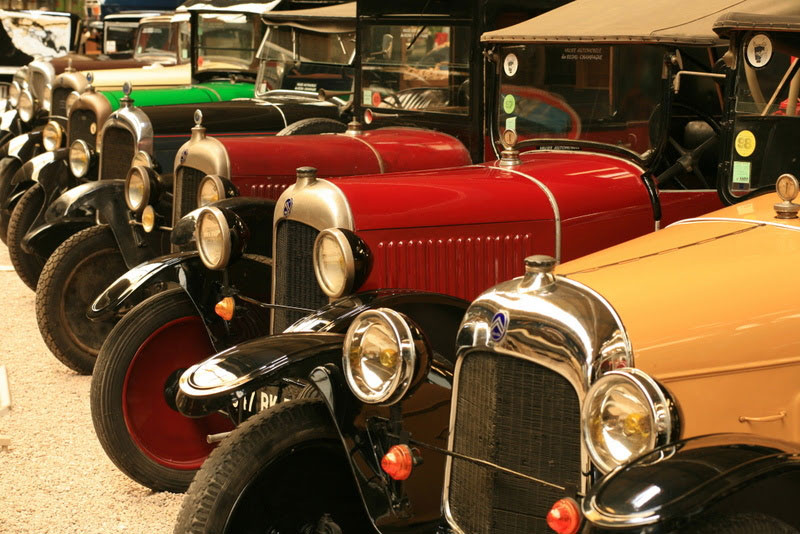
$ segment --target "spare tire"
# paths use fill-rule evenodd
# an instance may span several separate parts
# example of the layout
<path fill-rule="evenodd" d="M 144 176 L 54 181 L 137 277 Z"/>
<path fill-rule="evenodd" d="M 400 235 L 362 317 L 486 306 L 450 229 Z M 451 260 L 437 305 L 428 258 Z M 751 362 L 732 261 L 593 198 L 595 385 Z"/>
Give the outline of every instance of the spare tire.
<path fill-rule="evenodd" d="M 340 121 L 334 119 L 317 117 L 313 117 L 300 120 L 290 124 L 281 130 L 275 135 L 280 136 L 303 135 L 311 135 L 329 133 L 342 133 L 346 131 L 347 125 Z"/>

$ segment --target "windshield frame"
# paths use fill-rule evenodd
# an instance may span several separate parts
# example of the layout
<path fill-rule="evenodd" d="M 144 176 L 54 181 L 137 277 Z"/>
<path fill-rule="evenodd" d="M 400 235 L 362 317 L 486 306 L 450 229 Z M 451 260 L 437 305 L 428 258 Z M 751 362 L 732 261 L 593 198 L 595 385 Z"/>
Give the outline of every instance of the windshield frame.
<path fill-rule="evenodd" d="M 167 21 L 159 21 L 157 22 L 149 22 L 141 23 L 138 27 L 136 38 L 134 43 L 133 58 L 140 58 L 165 57 L 177 60 L 177 55 L 175 51 L 175 37 L 174 33 L 178 27 L 175 23 Z M 144 34 L 144 28 L 154 26 L 166 27 L 168 30 L 168 43 L 169 49 L 158 52 L 137 52 L 140 36 Z"/>
<path fill-rule="evenodd" d="M 242 77 L 256 79 L 260 65 L 257 55 L 263 37 L 264 25 L 261 19 L 261 14 L 250 11 L 246 11 L 219 9 L 190 10 L 191 22 L 191 30 L 190 51 L 192 75 L 192 79 L 205 80 L 211 78 L 244 76 Z M 202 15 L 242 15 L 249 19 L 254 29 L 259 33 L 254 40 L 253 59 L 250 66 L 242 69 L 224 69 L 220 68 L 210 69 L 200 69 L 198 65 L 199 55 L 199 22 Z"/>
<path fill-rule="evenodd" d="M 106 55 L 113 54 L 134 54 L 139 33 L 139 23 L 135 21 L 109 21 L 103 24 L 103 50 Z M 132 30 L 134 34 L 133 45 L 130 50 L 116 50 L 112 52 L 107 51 L 108 38 L 109 28 L 119 29 L 124 28 Z"/>

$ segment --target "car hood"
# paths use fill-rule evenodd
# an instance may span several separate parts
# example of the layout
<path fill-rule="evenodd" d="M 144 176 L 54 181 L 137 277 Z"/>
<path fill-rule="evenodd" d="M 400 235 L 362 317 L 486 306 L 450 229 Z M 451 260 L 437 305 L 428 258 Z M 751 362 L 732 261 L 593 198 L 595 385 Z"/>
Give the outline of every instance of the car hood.
<path fill-rule="evenodd" d="M 63 73 L 68 66 L 80 71 L 84 71 L 93 72 L 98 70 L 121 69 L 137 69 L 155 62 L 155 60 L 142 60 L 130 58 L 122 59 L 113 59 L 103 56 L 98 57 L 72 53 L 67 55 L 52 59 L 51 63 L 54 68 L 56 75 Z M 171 59 L 163 58 L 165 62 L 174 63 L 174 58 Z"/>
<path fill-rule="evenodd" d="M 90 69 L 83 72 L 84 75 L 91 71 L 94 77 L 93 85 L 97 90 L 109 91 L 120 90 L 125 82 L 130 82 L 135 90 L 140 89 L 166 87 L 180 85 L 187 85 L 191 83 L 191 64 L 165 66 L 158 64 L 143 66 L 145 67 L 102 70 L 95 72 Z"/>
<path fill-rule="evenodd" d="M 209 83 L 190 85 L 177 85 L 157 88 L 135 87 L 130 96 L 137 107 L 150 106 L 168 106 L 172 105 L 226 101 L 236 98 L 248 98 L 253 96 L 255 86 L 251 83 L 213 82 Z M 110 102 L 113 109 L 119 109 L 124 93 L 120 90 L 103 91 L 103 93 Z"/>

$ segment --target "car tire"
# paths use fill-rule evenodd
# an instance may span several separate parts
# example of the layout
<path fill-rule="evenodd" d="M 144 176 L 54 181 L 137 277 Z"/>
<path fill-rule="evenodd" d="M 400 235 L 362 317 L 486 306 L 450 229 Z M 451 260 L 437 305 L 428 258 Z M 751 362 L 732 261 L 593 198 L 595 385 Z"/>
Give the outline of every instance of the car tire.
<path fill-rule="evenodd" d="M 0 239 L 3 243 L 7 243 L 7 233 L 12 211 L 4 208 L 11 192 L 12 188 L 11 182 L 16 172 L 21 168 L 22 164 L 17 158 L 9 157 L 5 157 L 0 162 Z"/>
<path fill-rule="evenodd" d="M 183 289 L 177 288 L 158 293 L 135 306 L 117 323 L 100 350 L 91 383 L 90 400 L 93 424 L 99 440 L 106 453 L 118 468 L 135 481 L 156 491 L 184 492 L 195 474 L 214 446 L 206 441 L 207 435 L 230 431 L 234 425 L 220 414 L 199 418 L 187 418 L 166 403 L 165 384 L 175 380 L 178 372 L 202 360 L 214 352 L 203 322 Z"/>
<path fill-rule="evenodd" d="M 744 513 L 725 516 L 714 516 L 703 521 L 688 531 L 696 534 L 797 534 L 798 530 L 774 517 L 768 515 L 755 513 Z"/>
<path fill-rule="evenodd" d="M 22 241 L 44 205 L 45 197 L 43 188 L 38 184 L 34 184 L 21 197 L 11 215 L 7 231 L 7 244 L 9 254 L 12 264 L 23 283 L 31 289 L 36 290 L 38 281 L 45 264 L 45 259 L 35 254 L 30 254 L 22 249 Z"/>
<path fill-rule="evenodd" d="M 36 290 L 36 314 L 39 330 L 47 346 L 56 357 L 69 368 L 82 374 L 91 374 L 99 351 L 106 337 L 116 323 L 116 317 L 100 321 L 91 321 L 86 315 L 86 310 L 100 292 L 128 270 L 111 230 L 107 225 L 98 225 L 81 230 L 59 245 L 44 265 Z"/>
<path fill-rule="evenodd" d="M 312 135 L 328 133 L 342 133 L 346 131 L 347 127 L 343 122 L 333 119 L 318 117 L 302 119 L 290 124 L 281 130 L 275 135 L 280 136 L 305 135 Z"/>
<path fill-rule="evenodd" d="M 365 512 L 339 437 L 326 406 L 319 399 L 299 399 L 277 405 L 250 418 L 228 436 L 212 454 L 198 473 L 184 498 L 174 532 L 178 534 L 216 534 L 240 532 L 375 532 Z M 319 528 L 325 520 L 334 522 L 341 530 Z"/>

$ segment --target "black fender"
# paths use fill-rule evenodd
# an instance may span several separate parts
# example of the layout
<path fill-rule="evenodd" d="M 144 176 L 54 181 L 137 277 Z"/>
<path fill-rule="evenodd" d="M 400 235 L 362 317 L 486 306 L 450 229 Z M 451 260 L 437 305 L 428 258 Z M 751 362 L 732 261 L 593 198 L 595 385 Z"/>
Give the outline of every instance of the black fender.
<path fill-rule="evenodd" d="M 796 511 L 796 496 L 800 490 L 800 445 L 751 434 L 716 434 L 685 439 L 659 448 L 613 471 L 598 481 L 588 492 L 581 505 L 587 521 L 583 532 L 665 532 L 682 531 L 694 521 L 718 515 L 757 513 L 775 517 L 795 527 L 800 527 L 800 515 Z"/>
<path fill-rule="evenodd" d="M 178 284 L 184 289 L 204 322 L 215 350 L 219 351 L 250 338 L 266 334 L 269 326 L 268 310 L 260 302 L 266 302 L 271 291 L 271 264 L 256 256 L 246 255 L 234 262 L 224 271 L 211 271 L 205 268 L 197 251 L 173 253 L 138 265 L 116 280 L 98 296 L 87 311 L 87 315 L 94 319 L 106 317 L 141 301 L 154 285 Z M 236 313 L 231 321 L 222 320 L 214 311 L 215 305 L 226 296 L 234 297 L 236 305 Z"/>
<path fill-rule="evenodd" d="M 0 114 L 0 142 L 4 143 L 14 137 L 23 133 L 24 128 L 22 122 L 16 109 L 8 110 Z"/>
<path fill-rule="evenodd" d="M 231 211 L 243 221 L 249 231 L 249 237 L 245 245 L 244 252 L 268 257 L 272 256 L 272 228 L 275 204 L 275 200 L 256 197 L 234 197 L 216 202 L 210 205 L 221 209 Z M 177 222 L 172 231 L 171 240 L 173 244 L 184 247 L 193 242 L 197 217 L 203 208 L 198 208 L 188 213 Z"/>
<path fill-rule="evenodd" d="M 44 150 L 41 145 L 42 135 L 41 128 L 15 137 L 11 139 L 4 145 L 4 149 L 0 156 L 5 157 L 11 157 L 16 159 L 23 163 Z"/>
<path fill-rule="evenodd" d="M 284 333 L 250 341 L 233 347 L 189 369 L 182 375 L 176 401 L 179 411 L 190 416 L 200 416 L 215 410 L 229 408 L 241 399 L 246 399 L 262 387 L 299 379 L 311 382 L 324 399 L 339 433 L 367 512 L 380 532 L 432 532 L 442 521 L 440 506 L 446 456 L 440 451 L 447 448 L 447 442 L 455 351 L 455 335 L 469 302 L 443 295 L 403 290 L 382 290 L 355 295 L 335 302 L 294 325 Z M 363 311 L 382 307 L 391 308 L 404 314 L 424 335 L 429 354 L 419 382 L 397 403 L 390 407 L 361 403 L 349 390 L 342 371 L 342 350 L 345 334 L 353 319 Z M 411 477 L 403 482 L 390 480 L 380 467 L 380 460 L 390 447 L 402 443 L 408 444 L 418 451 L 423 461 L 415 467 Z"/>

